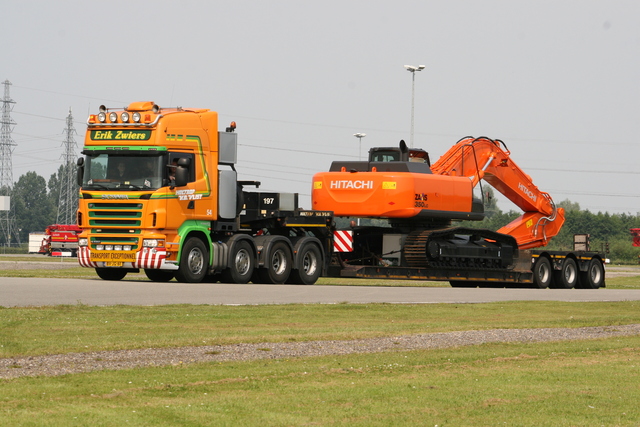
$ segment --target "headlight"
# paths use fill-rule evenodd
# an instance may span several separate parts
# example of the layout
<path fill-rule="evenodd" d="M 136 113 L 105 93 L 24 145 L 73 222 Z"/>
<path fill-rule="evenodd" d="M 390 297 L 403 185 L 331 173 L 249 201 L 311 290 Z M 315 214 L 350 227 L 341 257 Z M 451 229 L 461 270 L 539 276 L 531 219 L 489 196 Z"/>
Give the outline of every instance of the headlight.
<path fill-rule="evenodd" d="M 109 119 L 111 123 L 117 123 L 117 113 L 113 112 L 111 113 L 109 113 Z"/>
<path fill-rule="evenodd" d="M 129 113 L 125 112 L 124 111 L 121 115 L 121 118 L 122 122 L 127 123 L 129 122 L 129 117 L 130 119 Z"/>
<path fill-rule="evenodd" d="M 128 251 L 132 250 L 132 246 L 130 245 L 123 245 L 122 248 L 124 251 Z"/>
<path fill-rule="evenodd" d="M 104 112 L 100 112 L 98 115 L 98 121 L 102 123 L 105 123 L 106 121 L 106 113 Z"/>
<path fill-rule="evenodd" d="M 86 238 L 79 238 L 78 241 L 78 245 L 81 246 L 88 246 L 88 239 Z"/>
<path fill-rule="evenodd" d="M 159 247 L 163 247 L 164 245 L 164 240 L 160 239 L 144 239 L 143 242 L 143 246 L 146 247 L 154 247 L 152 248 Z"/>
<path fill-rule="evenodd" d="M 122 251 L 123 249 L 122 245 L 114 245 L 114 250 L 118 251 Z"/>
<path fill-rule="evenodd" d="M 105 250 L 112 251 L 114 249 L 113 246 L 114 245 L 105 245 Z"/>
<path fill-rule="evenodd" d="M 103 244 L 100 244 L 96 245 L 96 250 L 102 251 L 103 249 L 104 251 L 104 246 Z"/>
<path fill-rule="evenodd" d="M 134 112 L 132 116 L 133 120 L 135 123 L 139 123 L 141 119 L 141 116 L 139 112 Z"/>

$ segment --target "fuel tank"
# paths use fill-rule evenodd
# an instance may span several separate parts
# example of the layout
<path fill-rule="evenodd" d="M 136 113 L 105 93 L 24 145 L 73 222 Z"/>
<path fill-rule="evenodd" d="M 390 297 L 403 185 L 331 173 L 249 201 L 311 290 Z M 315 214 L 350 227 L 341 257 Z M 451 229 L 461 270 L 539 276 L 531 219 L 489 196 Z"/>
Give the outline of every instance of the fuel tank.
<path fill-rule="evenodd" d="M 467 220 L 480 220 L 485 217 L 481 200 L 474 200 L 472 183 L 470 178 L 432 174 L 428 164 L 408 161 L 368 161 L 352 162 L 334 161 L 329 172 L 322 172 L 314 175 L 312 193 L 312 208 L 316 210 L 332 210 L 335 216 L 344 216 L 382 218 L 429 218 Z"/>

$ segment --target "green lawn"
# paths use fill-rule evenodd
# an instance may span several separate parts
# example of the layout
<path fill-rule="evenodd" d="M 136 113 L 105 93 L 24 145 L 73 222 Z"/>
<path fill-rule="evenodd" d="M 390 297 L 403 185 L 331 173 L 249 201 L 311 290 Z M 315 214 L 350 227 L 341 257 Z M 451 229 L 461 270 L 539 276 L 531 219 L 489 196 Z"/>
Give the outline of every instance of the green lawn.
<path fill-rule="evenodd" d="M 619 337 L 599 340 L 543 343 L 504 343 L 411 352 L 396 351 L 356 355 L 277 359 L 243 362 L 202 363 L 46 377 L 28 377 L 0 381 L 0 426 L 110 426 L 115 425 L 156 426 L 193 425 L 252 426 L 345 425 L 372 426 L 404 425 L 447 426 L 509 425 L 526 426 L 639 426 L 640 337 Z M 17 308 L 0 308 L 0 357 L 157 347 L 322 340 L 338 340 L 422 333 L 503 328 L 573 327 L 640 323 L 640 301 L 591 303 L 523 302 L 476 304 L 431 304 L 411 305 L 371 304 L 232 306 L 182 305 L 145 307 L 127 306 L 92 307 L 84 305 Z M 62 270 L 30 271 L 30 277 L 80 277 L 95 275 L 91 270 L 74 267 Z M 640 287 L 637 276 L 608 278 L 608 287 Z M 337 279 L 321 279 L 331 285 L 343 284 Z M 369 283 L 374 286 L 389 285 L 383 281 Z M 143 274 L 131 278 L 143 280 Z"/>

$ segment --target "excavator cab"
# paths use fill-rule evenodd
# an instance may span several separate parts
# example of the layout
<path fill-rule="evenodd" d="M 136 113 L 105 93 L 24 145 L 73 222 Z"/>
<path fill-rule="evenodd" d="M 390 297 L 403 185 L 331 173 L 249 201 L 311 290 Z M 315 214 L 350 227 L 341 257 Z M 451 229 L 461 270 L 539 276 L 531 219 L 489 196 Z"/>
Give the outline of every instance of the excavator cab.
<path fill-rule="evenodd" d="M 425 150 L 419 149 L 408 148 L 402 139 L 398 147 L 375 147 L 370 149 L 369 154 L 369 162 L 405 162 L 426 163 L 429 167 L 431 164 L 430 159 L 428 154 Z"/>

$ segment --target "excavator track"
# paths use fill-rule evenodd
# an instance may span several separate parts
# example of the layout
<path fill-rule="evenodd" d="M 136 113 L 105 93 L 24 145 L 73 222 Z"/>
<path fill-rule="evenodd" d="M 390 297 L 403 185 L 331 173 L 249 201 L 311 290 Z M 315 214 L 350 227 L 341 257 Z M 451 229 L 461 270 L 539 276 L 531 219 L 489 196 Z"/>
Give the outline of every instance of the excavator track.
<path fill-rule="evenodd" d="M 418 268 L 428 266 L 428 262 L 426 249 L 429 236 L 434 230 L 418 230 L 410 233 L 405 240 L 404 249 L 404 257 L 408 266 Z"/>
<path fill-rule="evenodd" d="M 450 269 L 506 269 L 513 266 L 514 259 L 517 255 L 517 244 L 514 237 L 482 229 L 454 228 L 437 230 L 421 230 L 410 233 L 405 240 L 404 251 L 404 258 L 409 267 L 434 267 Z"/>

